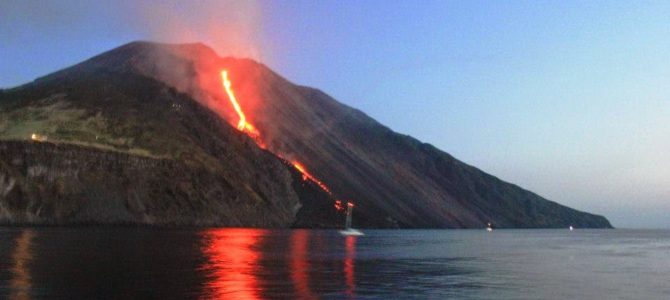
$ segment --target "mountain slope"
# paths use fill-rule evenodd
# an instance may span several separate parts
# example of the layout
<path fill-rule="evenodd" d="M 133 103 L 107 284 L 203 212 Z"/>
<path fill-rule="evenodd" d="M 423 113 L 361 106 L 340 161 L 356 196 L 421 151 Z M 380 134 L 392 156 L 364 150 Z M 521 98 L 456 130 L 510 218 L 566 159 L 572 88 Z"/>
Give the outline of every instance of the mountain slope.
<path fill-rule="evenodd" d="M 249 185 L 252 192 L 282 208 L 284 216 L 292 216 L 289 207 L 303 207 L 290 222 L 301 226 L 332 225 L 339 217 L 331 212 L 327 197 L 315 190 L 305 192 L 295 170 L 271 153 L 292 161 L 300 161 L 317 178 L 327 184 L 336 198 L 355 201 L 356 205 L 354 223 L 363 227 L 404 227 L 408 228 L 481 227 L 490 222 L 499 227 L 612 227 L 605 218 L 575 210 L 547 200 L 533 193 L 498 179 L 460 161 L 432 146 L 394 132 L 359 111 L 341 104 L 319 90 L 292 84 L 263 65 L 247 59 L 222 58 L 203 44 L 175 45 L 135 42 L 118 48 L 72 67 L 39 79 L 16 90 L 5 91 L 0 97 L 0 113 L 14 118 L 11 124 L 0 124 L 0 138 L 26 137 L 33 128 L 49 129 L 49 134 L 84 146 L 185 163 L 192 161 L 203 167 L 222 165 L 211 172 L 220 173 L 234 187 Z M 238 120 L 221 85 L 220 71 L 228 70 L 238 99 L 249 119 L 260 133 L 259 141 L 269 152 L 259 149 L 252 140 L 230 126 L 216 126 L 215 113 L 234 126 Z M 190 106 L 212 111 L 205 120 L 196 117 L 176 120 L 170 114 Z M 128 96 L 118 93 L 120 85 L 128 85 L 154 93 Z M 85 92 L 75 104 L 64 104 L 50 98 Z M 183 98 L 183 102 L 155 101 L 165 94 Z M 85 114 L 87 122 L 73 122 L 68 119 L 81 120 Z M 311 201 L 303 200 L 314 193 L 316 198 Z M 257 163 L 260 157 L 273 162 Z M 199 130 L 189 130 L 196 123 Z M 202 105 L 195 107 L 192 98 Z"/>
<path fill-rule="evenodd" d="M 293 85 L 272 72 L 258 71 L 269 79 L 253 81 L 261 83 L 257 89 L 264 104 L 258 106 L 253 115 L 261 116 L 256 126 L 269 138 L 266 142 L 272 150 L 304 158 L 308 168 L 315 170 L 316 175 L 331 185 L 333 191 L 341 197 L 351 198 L 359 204 L 357 212 L 366 214 L 370 226 L 390 221 L 409 227 L 484 227 L 489 222 L 499 227 L 566 227 L 570 225 L 584 227 L 610 227 L 609 222 L 605 218 L 577 211 L 550 201 L 514 185 L 502 181 L 460 161 L 431 145 L 423 143 L 411 137 L 396 133 L 359 111 L 341 104 L 319 90 Z"/>
<path fill-rule="evenodd" d="M 288 227 L 298 222 L 296 217 L 299 207 L 311 204 L 299 195 L 311 187 L 304 187 L 296 170 L 270 153 L 258 148 L 255 143 L 189 97 L 157 81 L 130 71 L 94 72 L 71 69 L 69 73 L 43 79 L 0 94 L 0 146 L 0 223 L 21 224 L 121 223 L 128 224 Z M 316 195 L 311 191 L 308 201 L 328 201 L 327 195 Z M 47 137 L 45 142 L 30 142 L 31 132 Z M 308 226 L 323 226 L 309 222 Z"/>

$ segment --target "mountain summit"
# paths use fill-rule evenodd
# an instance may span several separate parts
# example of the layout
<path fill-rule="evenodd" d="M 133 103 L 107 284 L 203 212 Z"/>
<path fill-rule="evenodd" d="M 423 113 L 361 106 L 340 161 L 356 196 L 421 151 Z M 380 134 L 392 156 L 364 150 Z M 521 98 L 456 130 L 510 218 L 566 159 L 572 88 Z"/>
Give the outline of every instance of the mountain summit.
<path fill-rule="evenodd" d="M 0 92 L 0 222 L 15 224 L 127 223 L 132 224 L 279 227 L 333 227 L 341 224 L 342 214 L 333 204 L 335 200 L 355 202 L 354 224 L 358 227 L 403 228 L 483 228 L 488 223 L 501 227 L 612 227 L 605 218 L 566 207 L 483 172 L 430 145 L 394 132 L 356 109 L 344 105 L 317 89 L 295 85 L 263 65 L 248 59 L 222 58 L 204 44 L 173 45 L 144 42 L 133 42 L 19 87 Z M 253 136 L 236 128 L 240 118 L 223 86 L 221 73 L 224 69 L 230 78 L 231 88 L 248 122 L 257 131 Z"/>

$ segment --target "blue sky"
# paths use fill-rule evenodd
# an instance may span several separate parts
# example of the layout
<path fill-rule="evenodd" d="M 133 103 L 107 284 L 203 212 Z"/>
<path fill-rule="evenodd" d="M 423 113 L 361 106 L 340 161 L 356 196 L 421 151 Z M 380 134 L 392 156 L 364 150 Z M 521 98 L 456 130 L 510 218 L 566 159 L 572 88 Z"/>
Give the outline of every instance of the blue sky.
<path fill-rule="evenodd" d="M 483 170 L 568 206 L 605 215 L 618 227 L 670 227 L 670 21 L 670 1 L 282 1 L 244 2 L 226 1 L 198 2 L 194 5 L 165 1 L 4 1 L 0 3 L 0 88 L 21 84 L 127 42 L 138 39 L 171 42 L 201 41 L 213 45 L 221 55 L 249 56 L 258 59 L 295 83 L 319 88 L 344 103 L 356 107 L 395 130 L 426 141 Z"/>

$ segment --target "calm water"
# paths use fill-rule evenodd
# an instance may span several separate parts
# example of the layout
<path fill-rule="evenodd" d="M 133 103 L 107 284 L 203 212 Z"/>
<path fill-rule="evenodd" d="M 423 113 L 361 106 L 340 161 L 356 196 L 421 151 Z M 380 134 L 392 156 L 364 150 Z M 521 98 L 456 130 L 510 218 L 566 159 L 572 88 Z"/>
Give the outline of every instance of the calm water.
<path fill-rule="evenodd" d="M 399 299 L 407 298 L 510 299 L 670 299 L 670 231 L 623 230 L 500 230 L 490 233 L 480 230 L 367 231 L 364 237 L 342 237 L 336 231 L 225 229 L 177 230 L 124 228 L 0 228 L 0 298 L 85 298 L 214 298 L 237 299 L 273 298 L 376 298 Z"/>

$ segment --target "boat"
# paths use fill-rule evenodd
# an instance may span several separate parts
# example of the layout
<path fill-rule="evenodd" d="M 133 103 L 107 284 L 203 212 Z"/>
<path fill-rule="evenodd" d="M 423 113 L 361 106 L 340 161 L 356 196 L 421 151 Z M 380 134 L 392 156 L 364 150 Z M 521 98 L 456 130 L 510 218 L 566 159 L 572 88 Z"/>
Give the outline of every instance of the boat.
<path fill-rule="evenodd" d="M 488 231 L 486 232 L 492 232 L 493 230 L 491 223 L 488 223 L 487 226 L 486 230 Z"/>
<path fill-rule="evenodd" d="M 572 231 L 574 230 L 574 227 L 573 226 L 569 226 L 569 230 Z"/>
<path fill-rule="evenodd" d="M 352 219 L 352 213 L 354 205 L 353 203 L 349 202 L 347 204 L 347 208 L 345 226 L 344 230 L 340 230 L 339 233 L 346 236 L 361 236 L 365 234 L 362 231 L 355 229 L 351 227 Z"/>

